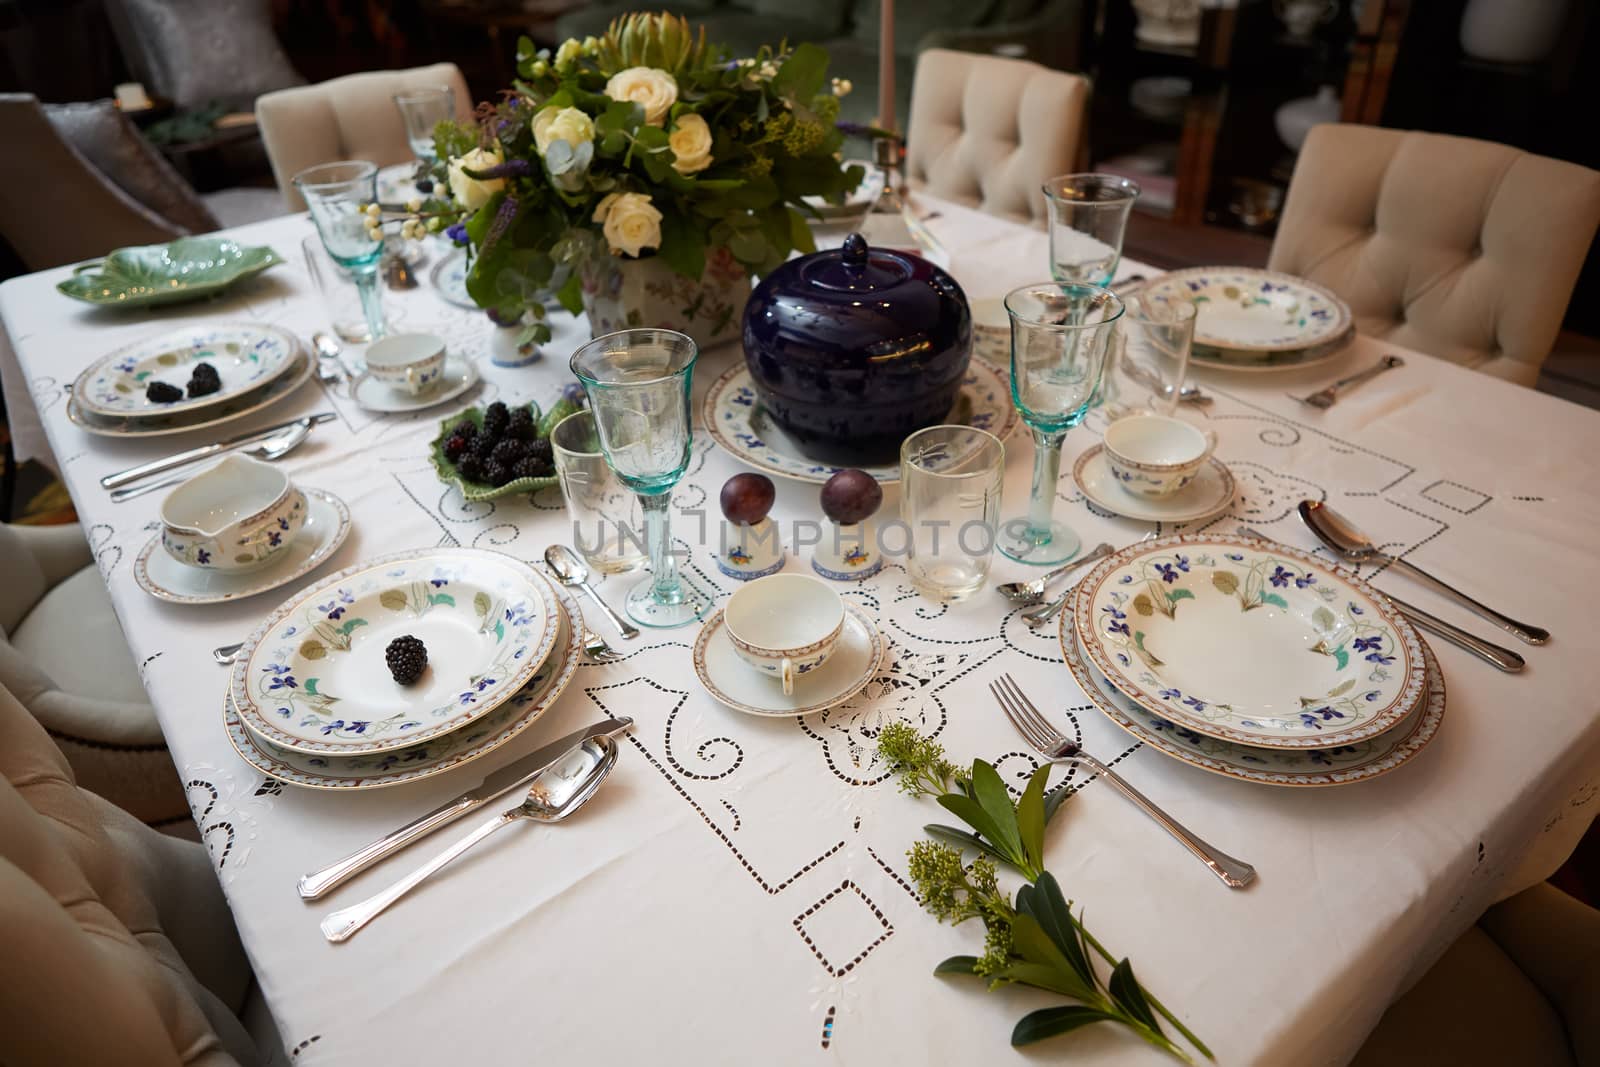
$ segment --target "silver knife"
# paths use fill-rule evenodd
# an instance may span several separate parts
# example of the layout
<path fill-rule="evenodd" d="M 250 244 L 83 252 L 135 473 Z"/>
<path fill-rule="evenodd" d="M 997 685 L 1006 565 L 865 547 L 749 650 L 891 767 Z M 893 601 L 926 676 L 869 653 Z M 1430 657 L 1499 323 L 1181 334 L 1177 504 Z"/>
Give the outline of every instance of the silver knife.
<path fill-rule="evenodd" d="M 158 460 L 139 465 L 101 478 L 100 483 L 105 489 L 114 489 L 151 475 L 157 474 L 262 440 L 300 423 L 312 426 L 337 418 L 333 412 L 324 412 L 288 421 L 269 427 L 239 435 L 224 441 L 198 447 Z"/>
<path fill-rule="evenodd" d="M 317 900 L 352 877 L 416 840 L 520 787 L 524 786 L 569 750 L 591 737 L 603 734 L 619 736 L 632 726 L 633 719 L 625 716 L 606 720 L 573 732 L 486 776 L 479 785 L 331 865 L 302 877 L 298 883 L 298 894 L 306 901 Z"/>

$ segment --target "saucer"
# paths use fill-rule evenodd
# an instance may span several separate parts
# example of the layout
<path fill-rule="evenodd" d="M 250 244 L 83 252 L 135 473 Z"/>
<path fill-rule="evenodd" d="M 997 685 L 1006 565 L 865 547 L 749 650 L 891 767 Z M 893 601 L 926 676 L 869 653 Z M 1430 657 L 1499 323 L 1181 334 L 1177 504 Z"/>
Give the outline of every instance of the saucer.
<path fill-rule="evenodd" d="M 1202 467 L 1191 484 L 1166 498 L 1151 498 L 1130 493 L 1116 481 L 1104 454 L 1104 446 L 1097 444 L 1082 454 L 1074 464 L 1073 480 L 1092 503 L 1117 515 L 1141 521 L 1176 523 L 1196 521 L 1212 517 L 1228 507 L 1235 493 L 1235 483 L 1226 466 L 1213 456 Z"/>
<path fill-rule="evenodd" d="M 351 387 L 351 394 L 356 403 L 365 410 L 380 413 L 402 413 L 427 409 L 458 397 L 477 383 L 479 376 L 475 363 L 460 357 L 448 356 L 439 383 L 421 394 L 412 395 L 379 381 L 368 374 L 361 375 Z"/>
<path fill-rule="evenodd" d="M 777 680 L 763 676 L 738 657 L 724 625 L 724 611 L 718 610 L 703 623 L 692 652 L 697 677 L 713 698 L 736 710 L 763 716 L 803 715 L 833 707 L 858 693 L 878 671 L 885 653 L 885 641 L 869 617 L 859 607 L 846 603 L 843 632 L 834 654 L 819 668 L 795 679 L 793 694 L 786 696 Z"/>
<path fill-rule="evenodd" d="M 444 256 L 431 271 L 430 280 L 437 295 L 449 304 L 475 311 L 482 310 L 467 290 L 466 281 L 470 266 L 465 250 L 456 250 Z"/>
<path fill-rule="evenodd" d="M 162 547 L 159 533 L 148 542 L 138 555 L 133 566 L 136 582 L 143 590 L 159 600 L 182 604 L 203 604 L 218 603 L 257 595 L 298 579 L 322 563 L 340 547 L 352 526 L 348 510 L 341 498 L 320 489 L 304 488 L 308 506 L 305 523 L 288 547 L 261 569 L 240 573 L 224 573 L 186 566 L 173 559 Z"/>

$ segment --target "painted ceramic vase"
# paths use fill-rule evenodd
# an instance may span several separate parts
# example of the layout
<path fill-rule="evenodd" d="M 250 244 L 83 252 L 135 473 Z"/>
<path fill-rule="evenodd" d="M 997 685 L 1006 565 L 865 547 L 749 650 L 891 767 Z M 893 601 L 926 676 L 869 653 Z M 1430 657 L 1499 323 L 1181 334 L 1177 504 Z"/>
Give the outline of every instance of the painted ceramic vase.
<path fill-rule="evenodd" d="M 707 248 L 705 269 L 698 280 L 676 273 L 660 255 L 636 259 L 609 255 L 589 264 L 582 273 L 582 297 L 593 337 L 631 328 L 664 328 L 688 334 L 702 349 L 737 339 L 745 306 L 750 294 L 750 280 L 744 268 L 726 247 Z"/>

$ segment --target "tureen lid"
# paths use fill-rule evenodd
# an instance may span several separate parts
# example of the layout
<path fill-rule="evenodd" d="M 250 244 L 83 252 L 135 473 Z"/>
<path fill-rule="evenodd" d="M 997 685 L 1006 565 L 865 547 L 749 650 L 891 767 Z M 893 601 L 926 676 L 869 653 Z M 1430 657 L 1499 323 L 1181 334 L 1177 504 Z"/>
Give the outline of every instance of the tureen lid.
<path fill-rule="evenodd" d="M 913 266 L 905 256 L 885 249 L 870 249 L 863 235 L 852 232 L 839 249 L 819 252 L 805 259 L 800 274 L 806 285 L 829 290 L 862 293 L 873 293 L 897 287 L 913 276 Z"/>

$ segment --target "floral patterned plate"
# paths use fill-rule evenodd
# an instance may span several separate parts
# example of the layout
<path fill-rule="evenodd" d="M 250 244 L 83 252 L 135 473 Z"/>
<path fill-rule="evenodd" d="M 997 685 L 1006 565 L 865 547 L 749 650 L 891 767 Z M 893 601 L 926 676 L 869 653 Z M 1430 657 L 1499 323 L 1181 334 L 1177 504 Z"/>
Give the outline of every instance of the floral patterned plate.
<path fill-rule="evenodd" d="M 1343 355 L 1357 332 L 1351 327 L 1333 341 L 1301 349 L 1289 349 L 1268 354 L 1248 351 L 1239 351 L 1202 345 L 1192 346 L 1190 363 L 1194 366 L 1236 372 L 1261 373 L 1297 369 L 1325 364 Z"/>
<path fill-rule="evenodd" d="M 1168 273 L 1150 282 L 1139 295 L 1152 303 L 1188 302 L 1197 305 L 1194 345 L 1198 348 L 1204 346 L 1236 353 L 1274 353 L 1311 348 L 1336 340 L 1350 328 L 1353 320 L 1349 307 L 1331 291 L 1292 275 L 1263 270 L 1232 267 L 1200 267 Z"/>
<path fill-rule="evenodd" d="M 351 756 L 303 753 L 273 745 L 246 730 L 229 696 L 224 702 L 224 723 L 231 743 L 240 756 L 267 776 L 310 789 L 342 790 L 383 788 L 433 777 L 474 760 L 505 745 L 539 720 L 563 693 L 581 661 L 582 617 L 575 600 L 563 590 L 551 589 L 560 606 L 555 649 L 525 687 L 490 714 L 466 726 L 417 745 L 385 753 Z"/>
<path fill-rule="evenodd" d="M 488 714 L 524 686 L 549 653 L 555 638 L 555 609 L 545 584 L 528 564 L 498 552 L 459 548 L 413 551 L 379 559 L 338 572 L 281 605 L 242 646 L 232 689 L 235 707 L 254 733 L 300 752 L 357 754 L 389 751 L 441 735 Z M 420 681 L 408 687 L 394 682 L 385 663 L 385 646 L 404 633 L 418 636 L 428 648 L 428 666 Z"/>
<path fill-rule="evenodd" d="M 711 436 L 722 448 L 753 467 L 778 476 L 820 485 L 842 468 L 808 459 L 787 435 L 768 419 L 756 396 L 748 370 L 741 361 L 712 383 L 703 403 L 702 418 Z M 1014 430 L 1019 418 L 1011 400 L 1007 376 L 993 365 L 975 357 L 971 361 L 955 406 L 946 422 L 983 428 L 1003 440 Z M 901 474 L 898 463 L 861 468 L 882 484 L 897 483 Z"/>
<path fill-rule="evenodd" d="M 73 383 L 73 396 L 82 410 L 107 418 L 184 415 L 231 401 L 262 387 L 291 370 L 302 348 L 293 333 L 263 324 L 192 325 L 140 341 L 118 350 L 93 364 Z M 160 404 L 145 397 L 149 384 L 162 381 L 183 391 L 197 363 L 208 363 L 217 370 L 222 387 L 214 393 Z"/>
<path fill-rule="evenodd" d="M 1107 558 L 1077 585 L 1072 602 L 1074 627 L 1090 661 L 1121 692 L 1146 709 L 1201 734 L 1255 746 L 1281 748 L 1331 748 L 1378 735 L 1415 710 L 1426 694 L 1426 669 L 1417 633 L 1382 596 L 1359 579 L 1330 569 L 1305 552 L 1240 536 L 1183 533 L 1137 544 Z"/>
<path fill-rule="evenodd" d="M 220 406 L 195 412 L 109 418 L 79 408 L 76 396 L 69 391 L 66 407 L 68 419 L 86 432 L 98 436 L 129 438 L 163 437 L 208 429 L 258 412 L 274 404 L 296 390 L 308 380 L 313 368 L 313 361 L 307 354 L 295 358 L 289 371 L 257 390 L 245 393 Z"/>
<path fill-rule="evenodd" d="M 1262 784 L 1297 787 L 1344 785 L 1373 778 L 1396 768 L 1413 758 L 1436 734 L 1445 706 L 1445 685 L 1438 663 L 1425 642 L 1422 649 L 1427 666 L 1428 691 L 1424 703 L 1390 730 L 1371 738 L 1328 749 L 1277 749 L 1246 746 L 1205 736 L 1153 713 L 1128 699 L 1090 665 L 1066 616 L 1062 614 L 1059 635 L 1065 661 L 1087 698 L 1122 729 L 1164 754 L 1216 774 Z"/>
<path fill-rule="evenodd" d="M 465 250 L 461 249 L 445 254 L 434 267 L 430 275 L 431 282 L 437 294 L 448 303 L 472 310 L 482 310 L 466 289 L 466 280 L 470 265 Z"/>

